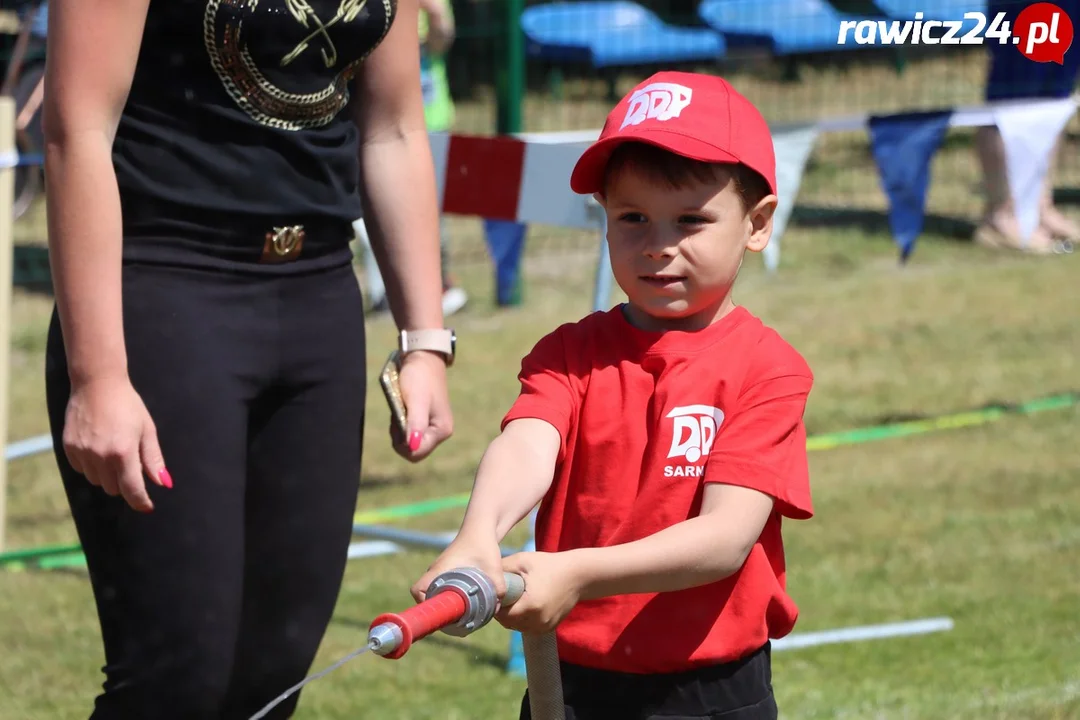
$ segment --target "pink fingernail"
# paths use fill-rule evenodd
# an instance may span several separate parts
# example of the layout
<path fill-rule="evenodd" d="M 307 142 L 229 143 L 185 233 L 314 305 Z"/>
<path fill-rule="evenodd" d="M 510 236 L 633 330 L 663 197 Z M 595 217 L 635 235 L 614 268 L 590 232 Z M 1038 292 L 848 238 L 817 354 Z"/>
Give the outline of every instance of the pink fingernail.
<path fill-rule="evenodd" d="M 416 452 L 420 446 L 422 437 L 421 432 L 415 430 L 410 434 L 409 441 L 409 447 L 411 451 Z"/>
<path fill-rule="evenodd" d="M 173 487 L 173 482 L 170 474 L 167 469 L 163 468 L 159 473 L 159 477 L 162 484 L 165 488 L 172 489 Z"/>

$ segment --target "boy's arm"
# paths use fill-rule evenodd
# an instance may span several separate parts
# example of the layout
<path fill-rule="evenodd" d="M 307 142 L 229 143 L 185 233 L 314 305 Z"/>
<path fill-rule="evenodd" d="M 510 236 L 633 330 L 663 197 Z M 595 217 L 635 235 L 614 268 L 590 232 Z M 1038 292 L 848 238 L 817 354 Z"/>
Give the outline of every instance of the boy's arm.
<path fill-rule="evenodd" d="M 478 466 L 469 502 L 456 538 L 412 587 L 413 597 L 420 601 L 436 576 L 443 571 L 464 566 L 477 567 L 492 580 L 500 597 L 505 590 L 500 544 L 506 534 L 540 502 L 553 483 L 555 471 L 563 453 L 563 440 L 570 434 L 577 394 L 566 368 L 566 354 L 561 329 L 544 336 L 523 360 L 519 377 L 522 392 L 501 422 L 502 431 L 489 445 Z"/>
<path fill-rule="evenodd" d="M 565 325 L 540 339 L 522 361 L 518 378 L 521 386 L 520 394 L 502 421 L 502 432 L 488 447 L 478 467 L 469 504 L 459 534 L 498 542 L 541 501 L 553 482 L 555 470 L 563 450 L 563 440 L 571 431 L 578 395 L 568 370 L 565 334 L 570 331 Z"/>
<path fill-rule="evenodd" d="M 539 502 L 551 484 L 561 442 L 560 432 L 546 421 L 525 417 L 508 422 L 502 433 L 491 442 L 478 467 L 470 500 L 461 526 L 454 540 L 410 589 L 418 603 L 425 598 L 427 589 L 439 574 L 452 569 L 468 566 L 477 568 L 491 579 L 500 598 L 506 590 L 499 546 L 506 533 Z"/>
<path fill-rule="evenodd" d="M 585 599 L 628 593 L 671 592 L 720 581 L 741 569 L 773 511 L 799 520 L 812 516 L 805 426 L 802 418 L 813 380 L 809 371 L 775 375 L 754 384 L 744 392 L 711 451 L 704 478 L 702 505 L 698 515 L 640 540 L 615 546 L 573 550 L 571 569 Z"/>
<path fill-rule="evenodd" d="M 497 543 L 539 503 L 551 485 L 561 444 L 561 435 L 554 426 L 543 420 L 532 418 L 519 418 L 508 423 L 502 433 L 491 442 L 480 462 L 475 478 L 471 496 L 459 534 L 472 538 L 491 538 Z"/>
<path fill-rule="evenodd" d="M 643 539 L 610 547 L 577 549 L 569 552 L 579 578 L 582 600 L 614 595 L 678 591 L 719 581 L 733 574 L 742 566 L 761 533 L 774 505 L 773 497 L 751 488 L 713 483 L 705 486 L 700 515 L 672 526 Z"/>

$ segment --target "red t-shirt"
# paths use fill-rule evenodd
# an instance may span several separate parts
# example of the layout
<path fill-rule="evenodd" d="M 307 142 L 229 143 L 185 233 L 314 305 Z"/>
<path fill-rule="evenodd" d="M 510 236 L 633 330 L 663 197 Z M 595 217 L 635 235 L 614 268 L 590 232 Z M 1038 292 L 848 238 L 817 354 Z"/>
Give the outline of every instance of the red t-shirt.
<path fill-rule="evenodd" d="M 746 309 L 740 307 L 700 332 L 646 332 L 633 327 L 618 308 L 566 324 L 541 339 L 521 364 L 521 393 L 502 423 L 525 417 L 546 420 L 559 430 L 562 440 L 555 476 L 538 514 L 535 540 L 540 552 L 615 545 L 637 540 L 699 514 L 704 483 L 719 482 L 754 488 L 775 498 L 775 508 L 741 570 L 722 581 L 684 591 L 616 596 L 579 603 L 556 630 L 561 659 L 574 664 L 629 673 L 668 673 L 734 660 L 791 631 L 799 611 L 787 592 L 780 516 L 803 519 L 813 516 L 803 413 L 814 378 L 800 354 Z"/>

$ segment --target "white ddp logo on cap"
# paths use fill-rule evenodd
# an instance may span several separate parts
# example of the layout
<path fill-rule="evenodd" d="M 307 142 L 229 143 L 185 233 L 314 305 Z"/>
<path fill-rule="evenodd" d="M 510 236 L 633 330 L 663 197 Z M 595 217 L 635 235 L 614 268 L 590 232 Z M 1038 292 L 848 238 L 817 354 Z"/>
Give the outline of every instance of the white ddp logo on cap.
<path fill-rule="evenodd" d="M 647 119 L 655 119 L 663 121 L 679 117 L 681 111 L 691 103 L 692 89 L 681 85 L 672 83 L 654 83 L 638 90 L 631 96 L 628 110 L 620 129 L 621 130 L 630 125 L 637 125 Z"/>

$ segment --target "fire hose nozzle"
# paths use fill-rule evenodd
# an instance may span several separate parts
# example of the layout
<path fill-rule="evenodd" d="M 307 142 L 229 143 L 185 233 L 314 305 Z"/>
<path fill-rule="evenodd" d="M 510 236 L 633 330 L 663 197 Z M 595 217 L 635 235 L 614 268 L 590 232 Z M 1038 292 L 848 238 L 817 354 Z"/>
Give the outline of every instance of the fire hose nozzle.
<path fill-rule="evenodd" d="M 493 581 L 476 567 L 466 567 L 448 571 L 437 576 L 428 588 L 424 601 L 399 613 L 386 613 L 375 618 L 369 631 L 369 645 L 375 654 L 392 659 L 397 659 L 404 655 L 414 642 L 438 630 L 455 637 L 464 637 L 481 628 L 492 619 L 500 602 Z M 507 590 L 501 602 L 502 607 L 508 607 L 518 600 L 524 592 L 524 580 L 519 574 L 504 573 Z"/>

